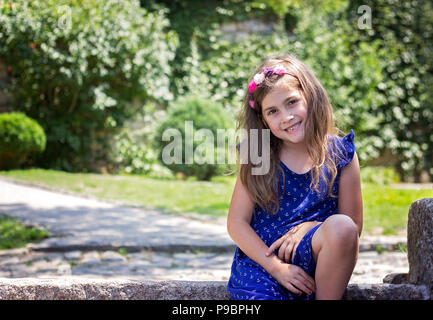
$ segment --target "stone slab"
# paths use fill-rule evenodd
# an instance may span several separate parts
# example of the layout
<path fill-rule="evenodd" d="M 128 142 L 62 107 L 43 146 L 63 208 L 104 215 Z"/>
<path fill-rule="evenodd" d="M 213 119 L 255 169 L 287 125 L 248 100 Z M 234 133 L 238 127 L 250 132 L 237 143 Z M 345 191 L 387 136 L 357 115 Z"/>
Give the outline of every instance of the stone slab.
<path fill-rule="evenodd" d="M 7 300 L 226 300 L 230 299 L 226 286 L 228 282 L 222 281 L 157 281 L 153 280 L 141 281 L 122 279 L 100 279 L 65 277 L 46 279 L 25 278 L 15 279 L 0 278 L 0 300 Z M 403 284 L 397 285 L 391 284 L 357 285 L 347 286 L 343 299 L 352 300 L 430 300 L 430 294 L 425 286 Z"/>

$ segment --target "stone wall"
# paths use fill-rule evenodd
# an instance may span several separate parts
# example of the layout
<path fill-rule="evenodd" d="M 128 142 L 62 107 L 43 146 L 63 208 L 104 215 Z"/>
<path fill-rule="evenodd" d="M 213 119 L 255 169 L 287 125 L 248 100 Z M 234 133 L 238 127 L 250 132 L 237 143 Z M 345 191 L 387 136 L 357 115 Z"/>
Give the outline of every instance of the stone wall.
<path fill-rule="evenodd" d="M 233 42 L 241 40 L 253 34 L 260 35 L 271 35 L 274 31 L 277 25 L 277 22 L 266 22 L 256 19 L 252 19 L 248 20 L 242 21 L 237 22 L 223 23 L 220 28 L 223 35 L 223 40 L 228 40 Z"/>

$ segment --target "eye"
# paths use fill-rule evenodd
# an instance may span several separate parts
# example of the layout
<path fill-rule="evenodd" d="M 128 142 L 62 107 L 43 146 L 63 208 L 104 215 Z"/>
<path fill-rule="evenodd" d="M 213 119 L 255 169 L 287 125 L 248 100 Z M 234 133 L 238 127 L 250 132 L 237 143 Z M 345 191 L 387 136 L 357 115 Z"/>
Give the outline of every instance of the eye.
<path fill-rule="evenodd" d="M 299 101 L 296 99 L 292 99 L 288 101 L 288 105 L 292 105 L 297 103 Z"/>
<path fill-rule="evenodd" d="M 275 109 L 271 109 L 270 112 L 269 110 L 267 114 L 270 115 L 271 115 L 275 112 L 273 111 L 277 112 L 276 111 Z"/>

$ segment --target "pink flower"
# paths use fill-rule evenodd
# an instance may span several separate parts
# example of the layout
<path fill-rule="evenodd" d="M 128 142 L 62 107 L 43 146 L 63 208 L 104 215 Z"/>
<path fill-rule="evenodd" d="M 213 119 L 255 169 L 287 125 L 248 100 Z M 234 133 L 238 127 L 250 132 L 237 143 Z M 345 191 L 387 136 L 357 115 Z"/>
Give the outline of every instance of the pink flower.
<path fill-rule="evenodd" d="M 249 103 L 250 107 L 254 109 L 254 100 L 249 100 Z"/>
<path fill-rule="evenodd" d="M 274 72 L 275 73 L 279 75 L 281 75 L 285 73 L 285 70 L 283 69 L 275 69 Z"/>
<path fill-rule="evenodd" d="M 266 76 L 262 73 L 258 73 L 260 74 L 256 74 L 253 79 L 255 80 L 253 81 L 257 84 L 255 85 L 258 85 L 262 83 L 265 77 Z"/>
<path fill-rule="evenodd" d="M 274 73 L 280 75 L 282 75 L 286 73 L 286 70 L 280 65 L 276 65 L 274 68 Z"/>
<path fill-rule="evenodd" d="M 257 87 L 255 82 L 254 81 L 254 80 L 250 82 L 248 86 L 249 92 L 252 93 L 256 90 Z"/>

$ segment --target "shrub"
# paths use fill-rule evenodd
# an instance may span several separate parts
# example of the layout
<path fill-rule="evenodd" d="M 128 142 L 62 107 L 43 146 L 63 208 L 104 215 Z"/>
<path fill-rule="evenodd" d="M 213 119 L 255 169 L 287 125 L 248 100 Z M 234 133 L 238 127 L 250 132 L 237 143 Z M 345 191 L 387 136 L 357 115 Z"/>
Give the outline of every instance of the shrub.
<path fill-rule="evenodd" d="M 387 185 L 400 182 L 399 176 L 394 169 L 390 167 L 385 167 L 369 166 L 361 168 L 361 173 L 362 183 L 371 183 L 381 185 Z"/>
<path fill-rule="evenodd" d="M 0 57 L 6 64 L 11 80 L 10 90 L 14 110 L 22 111 L 38 121 L 46 131 L 48 143 L 47 150 L 39 161 L 41 166 L 70 171 L 97 170 L 108 162 L 109 143 L 112 137 L 134 113 L 141 109 L 145 101 L 166 101 L 172 98 L 169 88 L 170 67 L 168 63 L 174 56 L 177 38 L 174 32 L 165 32 L 168 22 L 162 9 L 151 13 L 140 7 L 138 1 L 100 0 L 79 1 L 71 0 L 58 1 L 54 0 L 17 0 L 0 7 Z"/>
<path fill-rule="evenodd" d="M 44 151 L 46 146 L 46 137 L 43 129 L 36 121 L 19 112 L 13 112 L 0 114 L 0 169 L 7 169 L 17 168 L 25 162 L 32 153 L 40 153 Z"/>
<path fill-rule="evenodd" d="M 222 106 L 209 100 L 204 99 L 196 96 L 190 96 L 178 99 L 170 108 L 166 119 L 158 126 L 154 139 L 154 144 L 158 154 L 158 159 L 166 166 L 175 173 L 181 173 L 187 176 L 194 176 L 201 180 L 209 180 L 214 176 L 222 174 L 228 168 L 226 164 L 217 164 L 218 154 L 223 151 L 226 156 L 225 149 L 219 149 L 217 143 L 217 129 L 229 129 L 229 121 L 224 112 Z M 173 138 L 169 141 L 163 141 L 164 132 L 168 133 L 168 129 L 174 129 L 181 134 L 182 141 L 182 145 L 176 145 L 175 148 L 180 148 L 181 160 L 178 164 L 174 163 L 168 164 L 163 159 L 163 152 L 165 147 L 169 148 L 169 144 L 174 144 Z M 197 137 L 196 134 L 199 129 L 207 129 L 211 131 L 213 135 L 213 140 L 204 137 L 201 141 L 196 141 Z M 186 121 L 192 121 L 192 136 L 196 139 L 191 139 L 192 147 L 190 143 L 185 131 Z M 194 152 L 192 160 L 186 151 L 186 146 L 189 144 Z M 207 146 L 211 152 L 205 151 Z M 188 161 L 194 162 L 190 165 Z M 202 164 L 196 163 L 202 161 Z"/>

